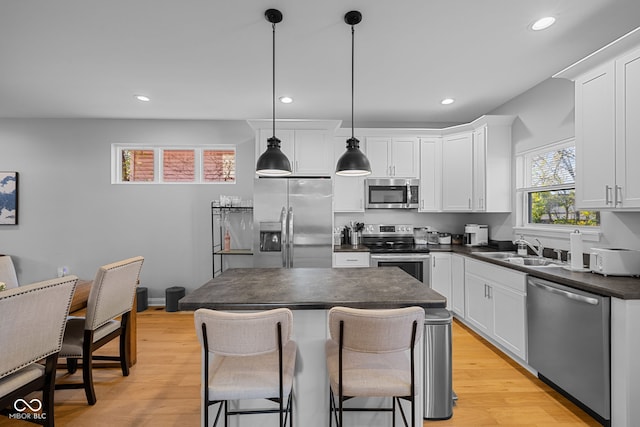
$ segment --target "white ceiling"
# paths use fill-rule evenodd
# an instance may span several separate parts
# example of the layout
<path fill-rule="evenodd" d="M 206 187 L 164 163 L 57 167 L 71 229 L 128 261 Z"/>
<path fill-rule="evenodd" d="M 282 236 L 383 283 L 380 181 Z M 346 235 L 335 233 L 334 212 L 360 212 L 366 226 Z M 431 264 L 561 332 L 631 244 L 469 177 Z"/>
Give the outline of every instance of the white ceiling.
<path fill-rule="evenodd" d="M 70 117 L 188 119 L 242 119 L 271 117 L 271 24 L 264 19 L 264 10 L 274 7 L 282 11 L 284 18 L 276 27 L 277 95 L 290 94 L 296 101 L 289 105 L 277 104 L 278 119 L 338 119 L 350 124 L 350 67 L 351 31 L 343 19 L 345 12 L 354 9 L 361 11 L 364 19 L 356 28 L 355 125 L 378 123 L 407 123 L 416 124 L 468 122 L 495 108 L 640 25 L 640 1 L 636 0 L 241 0 L 0 0 L 0 117 Z M 533 32 L 527 28 L 536 18 L 553 14 L 558 22 L 545 32 Z M 144 104 L 134 100 L 133 94 L 147 94 L 153 101 Z M 458 102 L 446 107 L 438 102 L 445 97 L 453 97 Z"/>

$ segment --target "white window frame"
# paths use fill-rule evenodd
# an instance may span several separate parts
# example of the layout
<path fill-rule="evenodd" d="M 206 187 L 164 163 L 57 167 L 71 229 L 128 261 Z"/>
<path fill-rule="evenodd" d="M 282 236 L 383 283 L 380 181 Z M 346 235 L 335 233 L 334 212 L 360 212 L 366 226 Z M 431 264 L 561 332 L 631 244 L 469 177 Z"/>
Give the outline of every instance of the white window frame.
<path fill-rule="evenodd" d="M 133 144 L 115 143 L 111 145 L 111 184 L 136 185 L 155 185 L 159 184 L 176 185 L 189 185 L 193 184 L 218 185 L 225 185 L 236 184 L 237 180 L 237 151 L 235 145 L 224 145 L 220 144 L 210 145 L 187 145 Z M 154 181 L 122 181 L 122 156 L 121 154 L 123 150 L 149 150 L 154 152 Z M 165 181 L 162 175 L 163 155 L 165 150 L 194 150 L 194 181 Z M 210 150 L 234 151 L 236 170 L 235 179 L 232 181 L 204 181 L 204 159 L 203 152 Z"/>
<path fill-rule="evenodd" d="M 531 176 L 530 171 L 531 166 L 530 159 L 534 156 L 541 153 L 564 148 L 571 146 L 575 146 L 575 138 L 573 137 L 516 153 L 515 157 L 516 185 L 516 225 L 513 232 L 517 235 L 524 235 L 543 238 L 549 238 L 569 240 L 569 234 L 575 230 L 580 230 L 583 236 L 583 240 L 596 242 L 600 240 L 601 232 L 600 226 L 582 226 L 559 224 L 548 224 L 542 225 L 529 222 L 529 216 L 528 195 L 530 191 L 567 189 L 568 185 L 560 185 L 544 187 L 532 187 L 530 180 Z M 575 185 L 571 188 L 575 189 Z"/>

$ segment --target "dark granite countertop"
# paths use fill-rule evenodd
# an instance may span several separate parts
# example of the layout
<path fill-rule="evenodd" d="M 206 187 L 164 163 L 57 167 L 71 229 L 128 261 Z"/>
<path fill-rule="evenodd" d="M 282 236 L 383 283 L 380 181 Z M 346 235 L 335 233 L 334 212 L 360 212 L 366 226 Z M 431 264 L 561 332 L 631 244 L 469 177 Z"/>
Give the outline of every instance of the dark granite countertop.
<path fill-rule="evenodd" d="M 504 261 L 483 257 L 478 253 L 499 251 L 498 249 L 487 247 L 470 247 L 458 245 L 434 245 L 429 247 L 432 252 L 447 251 L 465 255 L 482 261 L 524 272 L 532 276 L 601 295 L 623 299 L 640 299 L 640 278 L 632 277 L 625 277 L 605 276 L 590 272 L 576 272 L 557 267 L 552 268 L 546 267 L 531 267 L 514 264 Z"/>
<path fill-rule="evenodd" d="M 380 269 L 376 268 L 335 269 L 331 268 L 246 268 L 230 269 L 179 300 L 179 310 L 195 310 L 199 308 L 207 308 L 219 310 L 262 310 L 283 307 L 294 309 L 328 309 L 334 306 L 347 306 L 357 308 L 372 308 L 376 309 L 418 306 L 425 308 L 445 308 L 447 299 L 397 267 Z"/>

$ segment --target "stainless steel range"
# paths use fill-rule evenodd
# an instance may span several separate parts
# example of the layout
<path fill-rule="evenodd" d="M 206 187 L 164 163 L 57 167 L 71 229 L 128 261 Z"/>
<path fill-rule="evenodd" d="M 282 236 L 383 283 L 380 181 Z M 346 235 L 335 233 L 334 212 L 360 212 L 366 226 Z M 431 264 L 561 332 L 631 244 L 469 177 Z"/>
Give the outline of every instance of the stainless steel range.
<path fill-rule="evenodd" d="M 362 244 L 370 249 L 371 267 L 398 267 L 430 286 L 430 258 L 429 249 L 427 244 L 414 244 L 413 226 L 404 224 L 398 225 L 368 224 L 364 226 Z"/>

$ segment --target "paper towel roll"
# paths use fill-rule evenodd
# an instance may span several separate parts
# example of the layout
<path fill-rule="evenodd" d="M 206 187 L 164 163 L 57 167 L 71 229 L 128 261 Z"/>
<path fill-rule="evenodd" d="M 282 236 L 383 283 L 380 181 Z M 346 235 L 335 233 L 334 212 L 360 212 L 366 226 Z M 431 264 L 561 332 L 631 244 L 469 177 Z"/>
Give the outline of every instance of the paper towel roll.
<path fill-rule="evenodd" d="M 582 235 L 579 230 L 576 230 L 570 234 L 570 241 L 571 263 L 571 268 L 577 270 L 584 268 L 583 261 L 583 248 Z"/>

